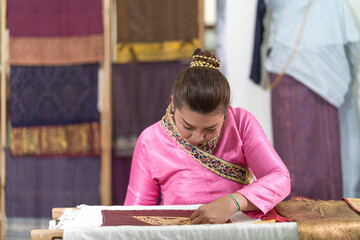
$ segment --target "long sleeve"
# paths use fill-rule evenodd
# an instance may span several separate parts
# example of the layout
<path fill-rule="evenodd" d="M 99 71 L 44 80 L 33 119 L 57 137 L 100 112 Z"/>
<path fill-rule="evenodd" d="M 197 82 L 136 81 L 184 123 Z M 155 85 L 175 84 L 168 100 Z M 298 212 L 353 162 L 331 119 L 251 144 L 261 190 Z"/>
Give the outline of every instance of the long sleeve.
<path fill-rule="evenodd" d="M 291 187 L 290 184 L 290 176 L 288 170 L 272 146 L 255 117 L 248 113 L 247 117 L 240 119 L 240 133 L 242 136 L 244 153 L 248 166 L 251 170 L 256 178 L 254 182 L 246 186 L 240 190 L 238 192 L 245 196 L 246 198 L 260 209 L 263 213 L 253 213 L 249 215 L 258 215 L 264 214 L 274 207 L 278 203 L 284 199 L 290 192 Z"/>
<path fill-rule="evenodd" d="M 159 194 L 160 189 L 158 184 L 156 180 L 152 178 L 150 168 L 147 157 L 146 150 L 147 152 L 146 146 L 143 142 L 144 133 L 139 138 L 136 145 L 133 156 L 130 177 L 128 188 L 124 205 L 156 205 Z"/>

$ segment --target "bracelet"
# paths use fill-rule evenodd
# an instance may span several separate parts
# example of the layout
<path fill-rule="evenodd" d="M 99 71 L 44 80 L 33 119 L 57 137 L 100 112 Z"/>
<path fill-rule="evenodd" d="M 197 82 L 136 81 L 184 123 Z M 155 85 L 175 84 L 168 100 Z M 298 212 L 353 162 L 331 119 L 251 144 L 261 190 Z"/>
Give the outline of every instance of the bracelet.
<path fill-rule="evenodd" d="M 237 200 L 236 199 L 232 194 L 228 194 L 228 196 L 230 196 L 235 202 L 238 207 L 238 211 L 240 211 L 240 206 Z"/>

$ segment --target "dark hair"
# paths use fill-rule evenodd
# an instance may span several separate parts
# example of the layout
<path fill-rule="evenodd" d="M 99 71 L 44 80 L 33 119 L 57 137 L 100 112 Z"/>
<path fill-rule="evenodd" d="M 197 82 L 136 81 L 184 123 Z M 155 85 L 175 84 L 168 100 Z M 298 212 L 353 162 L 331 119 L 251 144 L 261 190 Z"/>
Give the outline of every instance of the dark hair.
<path fill-rule="evenodd" d="M 225 114 L 230 103 L 230 87 L 228 82 L 224 75 L 218 70 L 220 63 L 218 59 L 216 59 L 215 55 L 208 51 L 202 51 L 198 48 L 193 52 L 192 62 L 190 67 L 181 72 L 177 77 L 175 81 L 171 92 L 173 99 L 174 107 L 180 109 L 185 104 L 192 110 L 204 114 L 209 113 L 216 110 L 221 111 Z"/>

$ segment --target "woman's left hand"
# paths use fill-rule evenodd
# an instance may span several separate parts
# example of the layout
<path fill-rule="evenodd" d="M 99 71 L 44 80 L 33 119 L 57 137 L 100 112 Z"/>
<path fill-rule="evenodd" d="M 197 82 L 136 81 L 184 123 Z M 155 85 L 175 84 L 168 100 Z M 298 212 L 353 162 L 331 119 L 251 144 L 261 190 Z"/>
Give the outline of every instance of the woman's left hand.
<path fill-rule="evenodd" d="M 237 207 L 232 199 L 228 196 L 224 196 L 208 204 L 203 205 L 198 208 L 191 216 L 190 218 L 191 222 L 191 224 L 217 224 L 226 223 L 230 218 L 237 210 Z"/>

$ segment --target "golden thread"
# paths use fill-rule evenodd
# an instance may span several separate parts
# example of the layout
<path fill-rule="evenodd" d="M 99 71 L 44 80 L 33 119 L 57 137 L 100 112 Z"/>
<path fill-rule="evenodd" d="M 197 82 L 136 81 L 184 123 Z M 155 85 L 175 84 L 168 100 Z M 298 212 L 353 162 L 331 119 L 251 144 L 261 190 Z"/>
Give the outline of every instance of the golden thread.
<path fill-rule="evenodd" d="M 190 225 L 190 218 L 184 217 L 175 217 L 157 216 L 133 216 L 133 218 L 146 223 L 149 224 L 157 226 L 168 225 Z"/>

